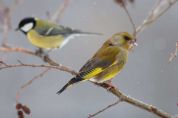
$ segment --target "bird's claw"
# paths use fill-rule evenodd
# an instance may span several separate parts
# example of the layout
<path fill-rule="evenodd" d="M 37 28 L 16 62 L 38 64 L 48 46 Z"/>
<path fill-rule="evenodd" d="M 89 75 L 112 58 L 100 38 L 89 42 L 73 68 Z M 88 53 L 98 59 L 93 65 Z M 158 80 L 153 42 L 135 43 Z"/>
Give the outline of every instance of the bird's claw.
<path fill-rule="evenodd" d="M 35 53 L 36 55 L 40 55 L 44 54 L 44 51 L 40 48 L 36 50 Z"/>
<path fill-rule="evenodd" d="M 111 83 L 106 83 L 108 87 L 107 86 L 107 91 L 111 91 L 109 90 L 114 89 L 117 88 Z"/>

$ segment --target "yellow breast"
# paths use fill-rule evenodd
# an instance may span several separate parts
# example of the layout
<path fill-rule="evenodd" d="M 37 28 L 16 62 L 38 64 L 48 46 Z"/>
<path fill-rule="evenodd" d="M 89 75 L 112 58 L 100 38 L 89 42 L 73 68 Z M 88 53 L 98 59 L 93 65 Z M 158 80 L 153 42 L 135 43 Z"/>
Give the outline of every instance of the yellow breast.
<path fill-rule="evenodd" d="M 37 47 L 46 49 L 59 48 L 62 43 L 64 40 L 63 36 L 59 35 L 53 36 L 43 36 L 38 34 L 35 30 L 32 30 L 27 33 L 27 37 L 32 44 Z"/>
<path fill-rule="evenodd" d="M 121 70 L 122 70 L 125 65 L 127 61 L 128 55 L 128 51 L 123 50 L 122 49 L 118 55 L 117 54 L 117 58 L 116 60 L 111 66 L 107 68 L 102 72 L 95 77 L 89 80 L 91 81 L 99 83 L 102 83 L 109 80 L 114 78 L 117 74 L 119 74 Z"/>

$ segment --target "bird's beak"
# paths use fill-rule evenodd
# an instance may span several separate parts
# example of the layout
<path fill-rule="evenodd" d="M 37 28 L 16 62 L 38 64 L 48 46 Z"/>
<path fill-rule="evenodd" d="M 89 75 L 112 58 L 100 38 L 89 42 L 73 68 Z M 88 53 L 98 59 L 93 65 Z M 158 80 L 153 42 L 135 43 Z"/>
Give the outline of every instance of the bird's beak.
<path fill-rule="evenodd" d="M 130 42 L 134 45 L 132 46 L 137 46 L 139 44 L 136 43 L 137 39 L 135 39 Z"/>
<path fill-rule="evenodd" d="M 135 47 L 139 44 L 136 43 L 136 39 L 130 41 L 130 45 L 129 50 L 132 51 L 134 47 Z"/>
<path fill-rule="evenodd" d="M 136 44 L 137 39 L 134 39 L 133 44 L 134 46 L 138 46 L 137 42 Z"/>
<path fill-rule="evenodd" d="M 138 46 L 138 45 L 135 41 L 133 44 L 134 46 Z"/>
<path fill-rule="evenodd" d="M 131 39 L 130 44 L 133 46 L 137 46 L 139 44 L 136 43 L 136 39 L 132 40 Z"/>

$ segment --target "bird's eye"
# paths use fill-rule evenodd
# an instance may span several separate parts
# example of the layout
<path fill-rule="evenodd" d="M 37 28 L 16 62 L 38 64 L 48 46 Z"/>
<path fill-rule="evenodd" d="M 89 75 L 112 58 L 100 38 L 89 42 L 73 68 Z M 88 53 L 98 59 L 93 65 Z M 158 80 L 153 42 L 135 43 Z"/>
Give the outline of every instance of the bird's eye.
<path fill-rule="evenodd" d="M 124 36 L 124 39 L 128 41 L 129 39 L 130 41 L 130 37 L 126 36 Z"/>
<path fill-rule="evenodd" d="M 113 43 L 110 43 L 107 45 L 112 46 L 113 46 Z"/>

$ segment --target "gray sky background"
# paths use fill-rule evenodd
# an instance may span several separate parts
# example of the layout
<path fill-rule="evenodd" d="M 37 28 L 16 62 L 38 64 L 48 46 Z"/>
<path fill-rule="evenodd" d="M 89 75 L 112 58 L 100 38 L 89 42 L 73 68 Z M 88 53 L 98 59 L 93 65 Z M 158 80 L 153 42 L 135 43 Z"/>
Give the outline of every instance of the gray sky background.
<path fill-rule="evenodd" d="M 178 106 L 175 105 L 178 101 L 178 59 L 168 64 L 169 53 L 175 50 L 175 42 L 178 41 L 178 4 L 176 4 L 163 16 L 142 33 L 138 35 L 138 44 L 133 53 L 130 54 L 128 62 L 123 70 L 112 82 L 125 93 L 133 97 L 141 100 L 147 103 L 152 104 L 172 114 L 178 114 Z M 60 50 L 55 51 L 50 54 L 53 59 L 62 64 L 77 70 L 95 53 L 97 49 L 101 47 L 102 43 L 114 33 L 125 31 L 132 32 L 132 28 L 127 16 L 123 10 L 111 0 L 71 0 L 69 5 L 60 21 L 60 24 L 85 31 L 98 32 L 103 33 L 103 36 L 86 36 L 76 38 L 67 44 L 68 45 Z M 22 95 L 20 101 L 30 107 L 32 111 L 32 114 L 26 118 L 85 118 L 90 114 L 116 101 L 117 98 L 103 89 L 95 86 L 89 82 L 80 83 L 70 88 L 59 96 L 55 93 L 73 76 L 67 73 L 52 70 L 43 78 L 34 82 Z M 22 84 L 26 82 L 43 70 L 38 68 L 12 68 L 14 69 L 0 70 L 0 116 L 3 118 L 16 118 L 16 112 L 14 108 L 15 100 L 15 94 Z M 12 26 L 14 30 L 17 26 L 19 21 L 26 16 L 34 16 L 45 19 L 46 19 L 46 11 L 54 12 L 61 2 L 63 0 L 24 0 L 24 2 L 16 8 L 12 15 Z M 126 103 L 122 103 L 95 117 L 98 118 L 155 118 L 155 116 L 147 112 L 132 106 Z M 147 15 L 154 4 L 155 0 L 136 0 L 135 5 L 128 5 L 128 8 L 136 24 L 139 25 Z M 35 63 L 33 64 L 44 63 L 39 59 L 28 55 L 13 53 L 7 55 L 7 54 L 0 53 L 0 55 L 10 63 L 16 63 L 18 58 L 25 63 Z M 31 49 L 36 49 L 28 41 L 24 35 L 19 32 L 11 31 L 8 37 L 9 38 L 9 42 L 15 46 L 22 46 Z M 3 0 L 8 4 L 12 1 L 10 0 Z M 2 34 L 0 34 L 0 40 L 2 40 Z"/>

